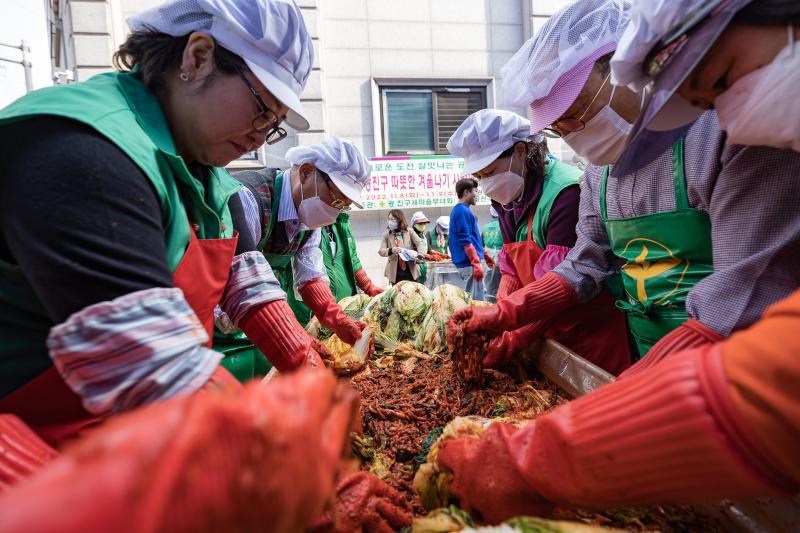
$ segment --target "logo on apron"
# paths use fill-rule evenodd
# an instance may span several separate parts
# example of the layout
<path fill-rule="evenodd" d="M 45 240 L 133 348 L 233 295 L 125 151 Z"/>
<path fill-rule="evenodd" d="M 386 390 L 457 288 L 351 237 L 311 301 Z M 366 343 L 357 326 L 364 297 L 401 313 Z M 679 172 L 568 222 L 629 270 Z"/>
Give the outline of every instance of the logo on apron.
<path fill-rule="evenodd" d="M 627 243 L 621 255 L 628 259 L 628 263 L 622 266 L 622 272 L 636 282 L 636 291 L 635 300 L 646 304 L 651 298 L 658 299 L 652 304 L 659 304 L 663 302 L 679 288 L 689 267 L 689 261 L 683 261 L 675 257 L 670 249 L 657 241 L 645 238 L 634 238 Z M 684 265 L 676 281 L 671 281 L 675 278 L 669 273 L 683 264 Z M 648 295 L 647 286 L 656 283 L 652 294 Z M 664 294 L 665 289 L 672 288 Z"/>

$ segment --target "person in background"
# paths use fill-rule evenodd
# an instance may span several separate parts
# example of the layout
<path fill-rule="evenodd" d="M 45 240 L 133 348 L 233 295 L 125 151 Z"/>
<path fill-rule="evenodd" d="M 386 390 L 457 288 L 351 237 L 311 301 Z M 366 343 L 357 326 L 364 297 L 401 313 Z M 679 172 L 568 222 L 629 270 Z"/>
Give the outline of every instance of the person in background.
<path fill-rule="evenodd" d="M 434 226 L 427 234 L 427 249 L 430 251 L 434 251 L 440 254 L 449 255 L 449 237 L 450 219 L 447 215 L 438 217 Z"/>
<path fill-rule="evenodd" d="M 575 244 L 580 195 L 580 170 L 547 156 L 547 146 L 543 134 L 530 135 L 530 121 L 512 112 L 494 109 L 483 109 L 467 117 L 447 142 L 451 154 L 464 157 L 466 171 L 478 179 L 485 194 L 490 197 L 498 214 L 503 243 L 498 262 L 502 276 L 496 300 L 500 303 L 516 291 L 545 277 L 562 262 Z M 542 336 L 556 340 L 598 366 L 616 375 L 630 366 L 625 316 L 614 307 L 614 297 L 604 289 L 590 300 L 548 320 L 539 320 L 523 327 L 509 327 L 490 343 L 484 362 L 486 366 L 502 367 L 517 353 Z"/>
<path fill-rule="evenodd" d="M 495 263 L 495 267 L 488 270 L 485 274 L 484 283 L 486 300 L 491 302 L 495 301 L 502 274 L 498 262 L 498 256 L 503 245 L 503 241 L 498 219 L 498 213 L 494 206 L 490 206 L 490 213 L 492 220 L 486 224 L 481 230 L 481 238 L 484 250 L 484 254 L 492 259 Z"/>
<path fill-rule="evenodd" d="M 415 211 L 412 215 L 410 222 L 412 228 L 420 239 L 425 240 L 425 230 L 427 225 L 430 221 L 424 214 L 422 211 Z M 417 282 L 424 284 L 427 279 L 427 261 L 424 260 L 419 263 L 420 267 L 420 276 Z"/>
<path fill-rule="evenodd" d="M 269 168 L 256 171 L 237 172 L 233 175 L 242 185 L 239 196 L 247 216 L 247 231 L 240 231 L 240 239 L 251 241 L 267 260 L 259 269 L 285 292 L 292 315 L 282 312 L 263 317 L 263 322 L 292 326 L 292 333 L 273 337 L 252 336 L 240 337 L 235 333 L 222 315 L 218 315 L 216 322 L 219 331 L 215 336 L 215 343 L 223 351 L 236 347 L 235 357 L 226 357 L 222 364 L 237 365 L 240 379 L 253 377 L 260 365 L 240 366 L 244 347 L 252 346 L 293 345 L 308 336 L 299 321 L 309 308 L 324 327 L 333 331 L 346 343 L 353 344 L 360 336 L 365 324 L 347 317 L 333 295 L 320 247 L 322 237 L 320 228 L 335 222 L 339 214 L 349 209 L 351 204 L 359 205 L 361 190 L 369 177 L 370 165 L 354 144 L 332 137 L 320 143 L 306 147 L 295 147 L 288 150 L 285 156 L 292 166 L 285 171 Z M 269 354 L 262 349 L 267 358 L 281 371 L 291 368 L 290 362 L 271 359 Z"/>
<path fill-rule="evenodd" d="M 629 330 L 644 366 L 685 348 L 715 342 L 752 323 L 771 305 L 789 295 L 800 283 L 795 251 L 800 247 L 800 231 L 782 229 L 800 225 L 800 190 L 792 179 L 800 170 L 800 154 L 752 145 L 729 145 L 714 111 L 707 111 L 682 128 L 648 132 L 646 140 L 634 154 L 643 165 L 632 168 L 621 155 L 634 124 L 640 117 L 644 93 L 610 84 L 610 59 L 627 24 L 630 3 L 613 0 L 584 0 L 570 4 L 549 18 L 545 24 L 504 67 L 504 93 L 513 107 L 531 106 L 531 129 L 545 128 L 553 135 L 561 136 L 574 151 L 589 160 L 583 182 L 576 244 L 558 266 L 495 307 L 475 309 L 463 330 L 500 333 L 562 312 L 597 295 L 607 280 L 621 274 L 625 291 L 616 304 L 626 312 Z M 751 183 L 756 179 L 768 190 L 781 193 L 766 195 Z M 470 312 L 461 309 L 453 316 L 460 321 Z M 643 367 L 638 364 L 625 372 L 635 372 Z M 597 30 L 587 34 L 586 26 Z"/>
<path fill-rule="evenodd" d="M 794 497 L 800 490 L 800 364 L 800 289 L 770 307 L 757 322 L 723 340 L 682 350 L 649 367 L 548 412 L 521 430 L 494 423 L 480 439 L 455 439 L 444 444 L 437 458 L 441 469 L 452 473 L 449 489 L 465 509 L 479 514 L 492 523 L 520 514 L 547 514 L 556 504 L 595 509 L 669 503 L 711 503 L 722 499 L 749 500 L 758 497 Z M 736 143 L 740 134 L 756 145 L 800 149 L 800 109 L 796 95 L 800 62 L 795 36 L 800 26 L 800 3 L 783 0 L 740 0 L 731 2 L 638 0 L 612 65 L 622 83 L 656 76 L 650 91 L 661 96 L 649 102 L 642 114 L 652 120 L 677 93 L 686 102 L 672 102 L 669 106 L 692 102 L 700 106 L 714 105 L 725 118 Z M 785 193 L 764 185 L 758 172 L 748 175 L 748 185 L 763 192 L 764 198 Z M 737 117 L 767 117 L 766 123 L 755 119 L 739 130 Z M 797 232 L 796 222 L 786 219 L 782 230 Z M 625 152 L 638 150 L 635 132 Z M 638 126 L 645 129 L 651 123 L 646 117 Z M 735 285 L 728 289 L 734 294 L 743 289 Z M 496 491 L 485 491 L 486 485 L 500 488 Z"/>
<path fill-rule="evenodd" d="M 321 228 L 321 236 L 320 249 L 332 292 L 337 302 L 346 297 L 357 294 L 359 289 L 370 297 L 382 293 L 382 289 L 373 284 L 363 267 L 357 254 L 356 243 L 349 220 L 349 214 L 344 212 L 339 214 L 335 223 Z M 312 317 L 311 310 L 301 301 L 297 301 L 292 307 L 300 323 L 305 326 Z"/>
<path fill-rule="evenodd" d="M 391 284 L 405 280 L 418 281 L 420 277 L 419 259 L 427 253 L 427 246 L 424 239 L 419 238 L 414 230 L 409 230 L 405 216 L 401 210 L 395 209 L 389 212 L 387 219 L 387 230 L 382 236 L 378 255 L 388 258 L 384 274 Z"/>
<path fill-rule="evenodd" d="M 484 271 L 481 263 L 484 259 L 483 245 L 476 218 L 469 208 L 477 203 L 478 181 L 472 178 L 463 178 L 457 182 L 455 190 L 459 201 L 452 210 L 450 216 L 451 230 L 449 244 L 450 254 L 454 264 L 459 270 L 462 280 L 466 280 L 466 291 L 471 294 L 472 299 L 480 301 L 484 300 L 484 287 L 483 283 Z M 495 268 L 494 261 L 489 257 L 485 257 L 488 268 Z"/>

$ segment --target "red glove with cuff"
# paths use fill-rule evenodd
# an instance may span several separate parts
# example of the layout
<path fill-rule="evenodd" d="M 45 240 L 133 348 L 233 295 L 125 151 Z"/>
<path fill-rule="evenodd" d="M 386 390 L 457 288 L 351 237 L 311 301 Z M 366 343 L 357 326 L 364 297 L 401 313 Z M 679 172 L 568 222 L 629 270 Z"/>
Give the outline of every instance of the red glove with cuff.
<path fill-rule="evenodd" d="M 522 287 L 523 285 L 519 278 L 510 274 L 502 274 L 496 297 L 498 301 L 507 297 Z"/>
<path fill-rule="evenodd" d="M 343 342 L 353 345 L 361 336 L 361 331 L 366 327 L 364 323 L 347 317 L 336 301 L 329 287 L 320 279 L 315 279 L 300 287 L 299 292 L 304 302 L 318 319 L 321 325 L 333 331 Z"/>
<path fill-rule="evenodd" d="M 495 262 L 489 254 L 485 252 L 484 255 L 484 260 L 486 264 L 489 269 L 495 269 L 497 265 L 496 264 Z"/>
<path fill-rule="evenodd" d="M 360 269 L 355 272 L 355 278 L 357 286 L 366 294 L 371 297 L 375 296 L 383 292 L 383 289 L 375 286 L 367 274 L 364 269 Z"/>
<path fill-rule="evenodd" d="M 324 365 L 320 356 L 313 347 L 313 340 L 297 321 L 292 310 L 284 300 L 277 300 L 268 303 L 248 315 L 240 322 L 239 326 L 245 334 L 280 372 L 288 372 L 305 365 L 322 368 Z"/>
<path fill-rule="evenodd" d="M 0 414 L 0 493 L 4 492 L 20 481 L 34 474 L 58 456 L 58 452 L 41 439 L 31 428 L 15 415 L 9 414 Z"/>
<path fill-rule="evenodd" d="M 794 493 L 798 488 L 747 427 L 734 403 L 723 365 L 722 343 L 681 352 L 642 374 L 612 383 L 543 415 L 521 430 L 505 424 L 492 424 L 480 439 L 456 439 L 443 443 L 437 460 L 442 468 L 453 473 L 449 491 L 459 499 L 462 508 L 493 523 L 518 515 L 546 513 L 556 504 L 596 509 L 669 503 L 696 504 L 728 498 L 735 500 Z"/>
<path fill-rule="evenodd" d="M 689 319 L 659 340 L 648 352 L 644 357 L 618 376 L 618 380 L 636 375 L 652 367 L 670 355 L 684 349 L 693 348 L 721 341 L 723 337 L 700 322 L 693 319 Z"/>
<path fill-rule="evenodd" d="M 483 367 L 498 369 L 504 367 L 510 362 L 514 355 L 524 350 L 530 346 L 539 338 L 540 338 L 549 325 L 549 321 L 538 321 L 516 330 L 504 332 L 501 336 L 495 338 L 489 343 L 486 355 L 483 360 Z"/>
<path fill-rule="evenodd" d="M 465 253 L 471 264 L 473 268 L 473 277 L 475 281 L 479 282 L 483 280 L 484 274 L 481 264 L 481 260 L 478 256 L 477 252 L 472 244 L 466 244 L 463 248 Z"/>
<path fill-rule="evenodd" d="M 514 330 L 538 320 L 547 318 L 569 307 L 577 301 L 577 295 L 565 280 L 556 274 L 548 273 L 543 277 L 508 296 L 496 305 L 476 308 L 471 306 L 460 310 L 453 314 L 449 323 L 449 331 L 457 331 L 459 323 L 464 323 L 463 330 L 466 334 L 485 331 L 496 334 L 506 331 Z"/>
<path fill-rule="evenodd" d="M 348 476 L 337 485 L 337 496 L 333 510 L 327 512 L 312 529 L 312 533 L 340 533 L 361 532 L 390 533 L 411 525 L 413 516 L 408 505 L 396 490 L 373 475 L 361 471 Z"/>

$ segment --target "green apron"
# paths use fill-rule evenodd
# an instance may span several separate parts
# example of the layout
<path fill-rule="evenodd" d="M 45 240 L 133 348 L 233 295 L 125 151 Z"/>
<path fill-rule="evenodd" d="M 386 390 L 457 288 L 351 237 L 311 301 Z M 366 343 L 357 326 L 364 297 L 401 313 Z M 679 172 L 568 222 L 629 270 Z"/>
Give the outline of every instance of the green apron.
<path fill-rule="evenodd" d="M 429 251 L 433 250 L 443 254 L 450 255 L 449 244 L 449 234 L 445 236 L 445 241 L 443 246 L 439 246 L 437 242 L 437 235 L 434 228 L 428 231 L 429 241 L 428 245 Z"/>
<path fill-rule="evenodd" d="M 214 349 L 225 354 L 221 364 L 239 380 L 243 382 L 256 376 L 265 375 L 270 369 L 271 365 L 261 351 L 241 332 L 231 335 L 215 330 L 214 339 Z M 294 294 L 293 277 L 291 263 L 292 254 L 286 254 L 264 253 L 264 254 L 279 282 L 282 289 L 287 295 L 287 302 L 298 316 L 298 311 L 297 307 L 299 303 Z M 275 177 L 269 225 L 257 249 L 263 250 L 265 244 L 269 239 L 277 222 L 283 178 L 283 172 Z"/>
<path fill-rule="evenodd" d="M 425 284 L 427 277 L 427 261 L 423 261 L 419 263 L 420 273 L 419 277 L 416 281 L 421 284 Z M 418 233 L 413 227 L 412 229 L 417 235 L 420 239 L 424 240 L 426 239 L 424 230 L 422 233 Z"/>
<path fill-rule="evenodd" d="M 620 219 L 609 219 L 607 215 L 606 190 L 609 168 L 604 169 L 600 191 L 600 211 L 614 254 L 626 262 L 622 267 L 622 277 L 626 299 L 617 301 L 617 307 L 627 312 L 629 329 L 637 344 L 640 359 L 661 338 L 688 319 L 685 304 L 686 296 L 693 286 L 713 272 L 711 222 L 707 213 L 689 207 L 684 166 L 684 139 L 680 138 L 673 147 L 673 176 L 676 210 Z"/>
<path fill-rule="evenodd" d="M 293 254 L 264 253 L 265 256 L 278 280 L 282 289 L 287 295 L 287 302 L 293 311 L 299 322 L 304 325 L 311 319 L 311 311 L 297 299 L 295 293 L 292 263 Z M 258 248 L 262 250 L 269 239 L 277 223 L 284 173 L 276 175 L 275 181 L 272 206 L 269 227 Z M 304 232 L 300 232 L 301 239 Z"/>
<path fill-rule="evenodd" d="M 45 88 L 29 93 L 0 111 L 0 125 L 43 115 L 59 116 L 85 124 L 106 138 L 129 157 L 147 177 L 152 185 L 160 205 L 168 266 L 172 273 L 177 268 L 190 241 L 189 219 L 198 226 L 197 237 L 203 239 L 230 238 L 233 234 L 233 225 L 228 206 L 229 200 L 242 186 L 222 168 L 206 167 L 207 178 L 204 182 L 192 175 L 182 157 L 178 156 L 164 115 L 156 96 L 142 84 L 139 67 L 128 73 L 116 72 L 97 75 L 85 82 Z M 0 261 L 0 396 L 5 396 L 52 366 L 46 343 L 50 329 L 54 326 L 34 290 L 18 265 Z"/>
<path fill-rule="evenodd" d="M 323 260 L 330 283 L 331 290 L 337 302 L 346 297 L 355 295 L 359 290 L 355 279 L 355 272 L 362 269 L 356 250 L 355 242 L 349 222 L 349 214 L 341 213 L 334 224 L 329 226 L 334 236 L 333 241 L 326 228 L 322 228 L 320 247 L 322 254 Z M 292 307 L 300 323 L 305 326 L 313 314 L 303 302 L 295 300 Z"/>

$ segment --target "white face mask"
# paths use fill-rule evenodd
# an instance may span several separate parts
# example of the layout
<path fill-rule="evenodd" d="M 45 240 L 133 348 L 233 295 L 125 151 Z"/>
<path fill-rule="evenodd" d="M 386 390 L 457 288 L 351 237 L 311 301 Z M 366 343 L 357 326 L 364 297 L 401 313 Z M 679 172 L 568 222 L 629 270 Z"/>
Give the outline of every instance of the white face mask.
<path fill-rule="evenodd" d="M 508 170 L 491 176 L 486 177 L 480 180 L 480 185 L 485 195 L 489 197 L 503 205 L 509 204 L 515 200 L 521 195 L 524 185 L 524 177 L 510 170 L 512 165 L 515 153 L 512 154 Z"/>
<path fill-rule="evenodd" d="M 315 186 L 315 196 L 307 199 L 303 199 L 303 189 L 301 185 L 301 201 L 298 210 L 298 219 L 301 225 L 308 229 L 317 229 L 334 223 L 338 217 L 339 211 L 327 204 L 319 198 L 317 188 L 317 172 L 315 168 L 314 180 Z"/>
<path fill-rule="evenodd" d="M 607 165 L 615 163 L 623 151 L 629 133 L 633 126 L 612 109 L 610 105 L 616 88 L 613 85 L 611 97 L 608 104 L 603 108 L 590 120 L 586 123 L 583 130 L 567 134 L 562 138 L 577 154 L 587 159 L 592 165 Z"/>
<path fill-rule="evenodd" d="M 726 131 L 728 144 L 760 145 L 793 150 L 800 152 L 800 99 L 796 93 L 800 84 L 800 50 L 796 50 L 792 32 L 790 27 L 790 44 L 777 54 L 771 63 L 740 78 L 727 90 L 716 98 L 715 105 L 722 130 Z"/>
<path fill-rule="evenodd" d="M 388 222 L 388 228 L 392 230 L 396 230 L 398 226 L 398 221 L 393 219 L 389 219 Z"/>

